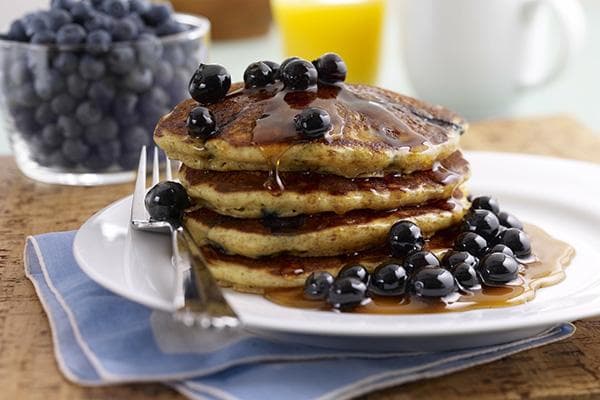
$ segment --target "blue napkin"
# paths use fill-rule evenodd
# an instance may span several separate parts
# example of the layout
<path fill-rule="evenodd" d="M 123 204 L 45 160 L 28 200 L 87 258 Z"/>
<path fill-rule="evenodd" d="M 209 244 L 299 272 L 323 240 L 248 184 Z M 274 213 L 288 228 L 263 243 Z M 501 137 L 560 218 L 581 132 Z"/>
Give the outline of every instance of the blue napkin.
<path fill-rule="evenodd" d="M 184 347 L 195 341 L 189 337 L 190 331 L 168 326 L 169 316 L 122 298 L 96 284 L 81 271 L 72 254 L 74 232 L 60 232 L 28 238 L 25 250 L 25 272 L 33 283 L 50 322 L 57 362 L 61 370 L 69 380 L 82 385 L 106 385 L 130 382 L 161 382 L 174 388 L 191 399 L 262 399 L 266 398 L 305 399 L 347 399 L 380 389 L 420 379 L 438 376 L 502 358 L 508 355 L 569 337 L 575 330 L 571 324 L 560 325 L 533 338 L 491 347 L 436 353 L 369 354 L 343 352 L 302 345 L 273 342 L 262 338 L 249 336 L 207 348 L 196 345 Z"/>

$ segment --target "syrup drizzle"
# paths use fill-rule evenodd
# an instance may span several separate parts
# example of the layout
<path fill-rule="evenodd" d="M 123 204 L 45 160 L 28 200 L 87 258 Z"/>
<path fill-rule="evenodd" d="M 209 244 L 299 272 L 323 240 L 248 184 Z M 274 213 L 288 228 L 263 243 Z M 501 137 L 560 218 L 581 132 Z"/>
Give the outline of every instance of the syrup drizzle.
<path fill-rule="evenodd" d="M 253 101 L 262 107 L 263 113 L 255 122 L 252 132 L 252 143 L 259 147 L 269 167 L 269 177 L 263 186 L 276 195 L 281 194 L 285 188 L 285 183 L 279 173 L 279 164 L 286 151 L 294 144 L 306 142 L 299 134 L 294 125 L 294 117 L 302 110 L 309 107 L 318 107 L 328 112 L 333 126 L 324 136 L 322 140 L 328 143 L 344 140 L 344 134 L 347 119 L 356 118 L 368 124 L 368 135 L 375 133 L 376 139 L 398 149 L 404 149 L 408 152 L 413 151 L 422 151 L 428 149 L 428 140 L 413 127 L 422 127 L 425 123 L 437 127 L 452 125 L 450 121 L 437 120 L 409 107 L 397 105 L 380 96 L 367 99 L 353 92 L 343 83 L 329 85 L 321 84 L 307 91 L 285 91 L 281 84 L 277 83 L 261 89 L 240 89 L 228 94 L 228 98 L 238 96 L 245 91 L 249 91 Z M 403 118 L 398 117 L 401 112 Z"/>
<path fill-rule="evenodd" d="M 565 278 L 565 269 L 575 255 L 574 249 L 568 244 L 552 237 L 538 227 L 527 224 L 525 228 L 530 237 L 535 256 L 527 260 L 521 260 L 522 264 L 518 279 L 503 287 L 487 287 L 468 293 L 456 293 L 442 299 L 422 299 L 415 296 L 406 296 L 399 298 L 375 297 L 365 304 L 356 308 L 353 312 L 372 314 L 413 314 L 451 312 L 504 307 L 521 304 L 533 299 L 538 289 L 557 284 Z M 301 287 L 291 289 L 272 289 L 265 291 L 265 296 L 268 300 L 284 306 L 317 310 L 331 310 L 321 301 L 314 301 L 303 299 Z M 448 243 L 448 237 L 439 237 L 437 243 L 428 243 L 433 249 Z"/>

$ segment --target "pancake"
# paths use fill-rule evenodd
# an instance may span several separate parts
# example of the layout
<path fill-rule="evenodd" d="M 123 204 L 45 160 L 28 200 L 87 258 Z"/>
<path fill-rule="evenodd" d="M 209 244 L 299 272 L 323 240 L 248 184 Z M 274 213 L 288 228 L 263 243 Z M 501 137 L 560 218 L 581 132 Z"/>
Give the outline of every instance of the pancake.
<path fill-rule="evenodd" d="M 357 254 L 326 257 L 312 257 L 308 258 L 285 255 L 267 258 L 254 259 L 236 255 L 228 255 L 210 246 L 203 246 L 201 250 L 208 267 L 221 286 L 231 287 L 239 291 L 258 293 L 263 293 L 265 289 L 276 288 L 302 287 L 306 279 L 313 271 L 327 271 L 335 276 L 340 269 L 346 265 L 359 263 L 371 271 L 381 263 L 392 259 L 386 247 L 376 247 Z M 451 247 L 452 239 L 455 234 L 451 229 L 439 232 L 433 237 L 427 240 L 425 249 L 432 251 L 440 257 Z"/>
<path fill-rule="evenodd" d="M 353 178 L 387 171 L 407 173 L 420 170 L 430 170 L 436 160 L 446 158 L 458 149 L 459 137 L 467 128 L 466 122 L 456 114 L 439 106 L 433 106 L 415 99 L 372 86 L 347 84 L 321 85 L 314 91 L 292 92 L 282 90 L 282 85 L 278 83 L 262 89 L 243 89 L 237 84 L 224 100 L 206 106 L 213 112 L 219 131 L 218 135 L 205 141 L 188 135 L 186 125 L 187 114 L 198 104 L 193 100 L 186 100 L 161 119 L 155 131 L 154 140 L 170 158 L 180 160 L 189 168 L 219 171 L 270 171 L 281 172 L 310 171 Z M 303 140 L 294 127 L 294 116 L 309 106 L 323 108 L 331 116 L 332 128 L 322 139 Z"/>
<path fill-rule="evenodd" d="M 406 206 L 419 204 L 432 200 L 449 198 L 454 188 L 467 180 L 470 173 L 468 163 L 459 151 L 444 160 L 435 163 L 432 170 L 415 172 L 407 175 L 389 174 L 380 178 L 358 178 L 350 179 L 337 176 L 306 172 L 284 172 L 279 174 L 284 187 L 282 191 L 269 190 L 265 185 L 269 180 L 269 173 L 261 171 L 242 171 L 222 172 L 192 169 L 186 166 L 182 167 L 179 173 L 180 181 L 196 203 L 224 215 L 242 218 L 260 218 L 266 215 L 275 215 L 279 217 L 292 217 L 297 215 L 330 212 L 341 214 L 358 209 L 388 210 Z"/>
<path fill-rule="evenodd" d="M 456 197 L 415 206 L 405 207 L 390 211 L 356 210 L 342 215 L 331 213 L 325 213 L 287 218 L 241 219 L 221 215 L 205 208 L 198 209 L 187 214 L 184 222 L 198 244 L 210 244 L 229 254 L 236 254 L 252 258 L 288 254 L 305 257 L 331 256 L 359 251 L 385 243 L 389 230 L 394 223 L 400 220 L 410 220 L 419 226 L 426 237 L 455 224 L 462 218 L 469 204 L 461 191 L 457 190 Z"/>

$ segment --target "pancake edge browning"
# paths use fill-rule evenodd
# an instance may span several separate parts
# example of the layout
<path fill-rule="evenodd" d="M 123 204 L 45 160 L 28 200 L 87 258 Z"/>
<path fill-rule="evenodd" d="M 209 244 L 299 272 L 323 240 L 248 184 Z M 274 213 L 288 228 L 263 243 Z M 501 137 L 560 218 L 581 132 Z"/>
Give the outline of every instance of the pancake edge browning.
<path fill-rule="evenodd" d="M 353 115 L 355 122 L 344 121 L 351 133 L 329 143 L 325 140 L 302 140 L 291 143 L 272 143 L 259 146 L 246 139 L 236 141 L 236 136 L 250 135 L 256 119 L 260 118 L 261 110 L 252 110 L 225 127 L 227 134 L 222 134 L 205 141 L 191 137 L 187 133 L 185 122 L 190 110 L 198 104 L 193 100 L 187 100 L 177 105 L 173 111 L 161 118 L 156 128 L 154 136 L 155 142 L 173 159 L 179 160 L 190 168 L 220 171 L 270 171 L 273 167 L 272 154 L 276 156 L 279 171 L 311 171 L 338 175 L 350 178 L 371 175 L 375 172 L 397 172 L 410 173 L 414 171 L 430 169 L 435 160 L 446 158 L 458 149 L 460 136 L 468 128 L 468 124 L 456 114 L 444 108 L 427 104 L 412 98 L 379 88 L 362 85 L 346 85 L 356 92 L 381 97 L 400 108 L 414 110 L 410 116 L 418 122 L 419 129 L 442 131 L 445 136 L 444 140 L 436 144 L 431 141 L 417 149 L 388 144 L 381 140 L 373 140 L 373 134 L 365 124 L 360 122 L 360 116 Z M 232 110 L 223 110 L 229 106 L 226 102 L 208 106 L 217 114 L 221 112 L 231 117 Z M 443 121 L 439 125 L 430 121 Z M 429 123 L 432 128 L 422 128 Z M 234 102 L 229 109 L 236 108 Z M 360 138 L 371 138 L 367 142 Z"/>
<path fill-rule="evenodd" d="M 327 227 L 322 229 L 300 232 L 292 230 L 288 233 L 272 234 L 266 229 L 262 232 L 254 232 L 243 229 L 248 220 L 240 219 L 234 222 L 235 226 L 212 225 L 200 219 L 187 216 L 185 220 L 186 226 L 198 244 L 210 244 L 222 249 L 225 253 L 241 255 L 250 258 L 257 258 L 282 254 L 288 254 L 303 257 L 331 256 L 359 251 L 376 246 L 381 246 L 385 241 L 392 225 L 399 220 L 408 220 L 418 225 L 426 237 L 432 236 L 435 232 L 448 228 L 461 220 L 469 207 L 468 199 L 464 196 L 453 200 L 455 204 L 454 209 L 448 210 L 434 207 L 424 208 L 424 212 L 419 212 L 417 207 L 411 209 L 410 213 L 403 215 L 402 207 L 396 212 L 384 213 L 379 216 L 361 221 L 350 218 L 346 223 Z"/>
<path fill-rule="evenodd" d="M 358 209 L 387 210 L 424 203 L 428 201 L 449 198 L 456 187 L 467 181 L 470 176 L 468 162 L 457 152 L 449 156 L 458 158 L 458 165 L 453 179 L 447 183 L 440 183 L 427 176 L 431 171 L 421 171 L 399 178 L 398 188 L 390 189 L 383 183 L 371 186 L 366 185 L 360 190 L 351 190 L 335 194 L 321 190 L 302 191 L 287 187 L 282 192 L 274 194 L 262 186 L 255 188 L 228 192 L 220 190 L 210 183 L 194 183 L 194 175 L 202 172 L 183 166 L 179 174 L 179 179 L 196 204 L 212 209 L 220 214 L 241 218 L 260 218 L 267 214 L 272 214 L 282 217 L 291 217 L 303 214 L 311 214 L 327 212 L 342 214 Z M 342 180 L 348 179 L 330 175 L 329 179 Z M 227 173 L 223 173 L 222 179 L 227 179 Z M 285 176 L 281 177 L 285 186 Z M 413 177 L 414 174 L 423 175 Z"/>

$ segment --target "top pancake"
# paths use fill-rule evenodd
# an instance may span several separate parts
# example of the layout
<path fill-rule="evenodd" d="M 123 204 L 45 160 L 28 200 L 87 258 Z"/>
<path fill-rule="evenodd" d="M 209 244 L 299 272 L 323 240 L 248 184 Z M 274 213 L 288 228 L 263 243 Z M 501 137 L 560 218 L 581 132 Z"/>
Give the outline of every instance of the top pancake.
<path fill-rule="evenodd" d="M 155 131 L 155 141 L 173 159 L 178 159 L 190 168 L 220 171 L 310 171 L 340 175 L 348 178 L 377 175 L 387 171 L 409 173 L 414 171 L 430 169 L 435 161 L 447 157 L 458 149 L 459 138 L 467 126 L 465 121 L 453 112 L 439 106 L 433 106 L 415 99 L 372 86 L 347 84 L 319 85 L 317 91 L 287 92 L 278 82 L 263 89 L 242 89 L 238 83 L 224 100 L 207 106 L 214 114 L 219 131 L 218 135 L 205 141 L 188 135 L 186 125 L 187 114 L 198 104 L 192 99 L 181 103 L 170 113 L 162 118 Z M 294 127 L 294 116 L 309 107 L 318 107 L 327 111 L 331 118 L 332 128 L 320 139 L 303 139 Z"/>

